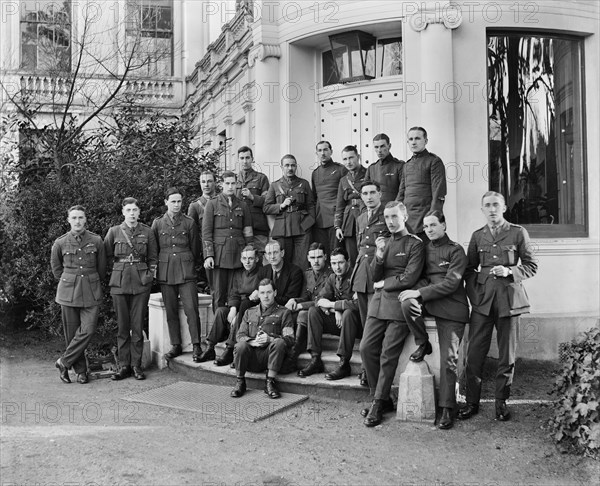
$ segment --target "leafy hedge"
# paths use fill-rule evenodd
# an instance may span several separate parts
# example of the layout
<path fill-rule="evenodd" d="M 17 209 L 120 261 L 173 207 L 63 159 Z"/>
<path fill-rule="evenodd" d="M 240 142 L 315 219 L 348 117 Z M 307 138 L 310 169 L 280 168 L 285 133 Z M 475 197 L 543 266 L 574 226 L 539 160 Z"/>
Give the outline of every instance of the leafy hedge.
<path fill-rule="evenodd" d="M 4 315 L 24 314 L 22 326 L 38 328 L 54 333 L 61 333 L 60 308 L 54 301 L 56 284 L 49 267 L 50 250 L 54 240 L 69 230 L 66 217 L 66 209 L 75 204 L 83 204 L 87 210 L 88 229 L 104 237 L 109 227 L 122 222 L 121 202 L 124 197 L 132 196 L 138 199 L 141 209 L 140 221 L 149 224 L 164 211 L 164 189 L 169 186 L 182 187 L 188 204 L 200 195 L 198 180 L 200 172 L 205 169 L 217 170 L 218 154 L 201 155 L 193 143 L 193 131 L 184 119 L 164 119 L 159 113 L 143 117 L 129 109 L 124 109 L 112 122 L 76 137 L 64 153 L 51 154 L 51 148 L 56 146 L 57 131 L 48 127 L 34 131 L 21 123 L 17 123 L 20 135 L 18 160 L 11 159 L 10 167 L 16 183 L 4 183 L 0 203 L 0 309 Z M 99 332 L 112 332 L 115 328 L 110 298 L 108 292 L 100 313 Z M 46 153 L 30 149 L 34 146 L 48 146 Z"/>
<path fill-rule="evenodd" d="M 555 383 L 554 391 L 559 397 L 554 406 L 554 416 L 550 421 L 550 425 L 553 431 L 552 436 L 559 445 L 574 452 L 598 458 L 600 451 L 600 414 L 599 410 L 600 394 L 600 329 L 594 328 L 579 335 L 574 341 L 566 345 L 564 351 L 566 358 L 562 370 Z"/>

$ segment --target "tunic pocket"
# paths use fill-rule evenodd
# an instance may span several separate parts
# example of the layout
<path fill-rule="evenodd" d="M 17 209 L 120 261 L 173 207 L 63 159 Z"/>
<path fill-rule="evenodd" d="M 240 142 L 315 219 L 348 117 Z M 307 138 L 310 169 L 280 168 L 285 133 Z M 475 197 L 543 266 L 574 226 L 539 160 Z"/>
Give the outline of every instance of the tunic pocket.
<path fill-rule="evenodd" d="M 68 274 L 62 273 L 59 284 L 57 290 L 57 299 L 62 302 L 72 302 L 74 294 L 76 280 L 77 276 L 73 274 Z"/>

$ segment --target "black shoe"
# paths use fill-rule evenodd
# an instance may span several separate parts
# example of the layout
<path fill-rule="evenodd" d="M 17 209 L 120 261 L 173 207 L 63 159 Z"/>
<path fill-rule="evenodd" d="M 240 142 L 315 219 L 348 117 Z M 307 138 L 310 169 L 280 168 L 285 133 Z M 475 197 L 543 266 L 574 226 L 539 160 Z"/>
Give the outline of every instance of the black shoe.
<path fill-rule="evenodd" d="M 369 387 L 369 383 L 368 383 L 366 371 L 365 372 L 364 368 L 358 376 L 360 384 L 360 386 L 367 387 Z"/>
<path fill-rule="evenodd" d="M 326 380 L 339 380 L 351 375 L 351 368 L 349 360 L 345 359 L 341 359 L 338 367 L 332 372 L 326 374 L 325 377 Z"/>
<path fill-rule="evenodd" d="M 214 360 L 216 357 L 216 355 L 214 347 L 210 347 L 207 349 L 198 356 L 194 361 L 197 362 L 205 362 Z"/>
<path fill-rule="evenodd" d="M 244 377 L 238 377 L 237 380 L 236 384 L 230 395 L 230 396 L 234 398 L 238 398 L 244 395 L 246 391 L 246 382 Z"/>
<path fill-rule="evenodd" d="M 193 345 L 193 353 L 192 358 L 194 362 L 199 362 L 199 358 L 202 354 L 202 349 L 200 344 L 198 343 L 194 344 Z"/>
<path fill-rule="evenodd" d="M 427 355 L 428 355 L 432 353 L 432 347 L 430 342 L 426 340 L 426 342 L 420 345 L 414 353 L 410 355 L 410 360 L 414 362 L 419 362 L 423 360 L 426 354 Z"/>
<path fill-rule="evenodd" d="M 374 427 L 378 425 L 382 422 L 383 416 L 383 400 L 379 399 L 375 399 L 372 404 L 366 417 L 365 416 L 364 425 L 368 427 Z"/>
<path fill-rule="evenodd" d="M 386 400 L 382 400 L 383 402 L 383 406 L 382 413 L 387 413 L 396 410 L 396 406 L 395 406 L 393 401 L 390 397 Z M 360 413 L 362 417 L 367 417 L 368 414 L 370 410 L 370 406 L 362 409 Z"/>
<path fill-rule="evenodd" d="M 79 373 L 77 376 L 77 382 L 81 384 L 86 384 L 89 382 L 89 378 L 87 372 L 83 372 L 85 373 Z"/>
<path fill-rule="evenodd" d="M 479 404 L 471 403 L 467 402 L 465 406 L 466 407 L 461 408 L 458 413 L 457 418 L 461 420 L 465 420 L 470 418 L 478 413 L 479 409 Z"/>
<path fill-rule="evenodd" d="M 277 388 L 276 381 L 275 383 L 275 378 L 267 378 L 265 383 L 264 392 L 270 397 L 268 398 L 275 399 L 280 398 L 281 395 Z"/>
<path fill-rule="evenodd" d="M 171 350 L 164 355 L 164 358 L 168 360 L 172 359 L 181 355 L 182 353 L 182 348 L 180 344 L 175 344 L 174 346 L 173 344 Z"/>
<path fill-rule="evenodd" d="M 320 356 L 312 356 L 311 360 L 307 366 L 297 372 L 297 375 L 301 377 L 307 377 L 316 373 L 320 373 L 324 371 L 324 366 Z"/>
<path fill-rule="evenodd" d="M 453 428 L 453 423 L 452 410 L 453 409 L 444 407 L 442 410 L 442 415 L 440 420 L 438 424 L 438 428 L 443 430 Z"/>
<path fill-rule="evenodd" d="M 502 399 L 496 399 L 495 403 L 495 407 L 496 419 L 500 421 L 506 421 L 510 420 L 511 416 L 511 412 L 507 406 L 506 401 Z"/>
<path fill-rule="evenodd" d="M 68 370 L 63 364 L 61 359 L 60 358 L 56 361 L 55 365 L 59 370 L 59 375 L 61 380 L 65 383 L 71 383 Z"/>
<path fill-rule="evenodd" d="M 126 378 L 130 376 L 131 376 L 131 368 L 128 366 L 122 366 L 116 373 L 111 376 L 112 381 L 118 381 Z"/>
<path fill-rule="evenodd" d="M 136 380 L 145 380 L 145 375 L 141 367 L 135 366 L 133 368 L 133 375 Z"/>
<path fill-rule="evenodd" d="M 222 355 L 219 357 L 215 359 L 214 364 L 217 366 L 225 366 L 230 364 L 233 363 L 233 348 L 231 347 L 226 347 L 226 348 Z"/>

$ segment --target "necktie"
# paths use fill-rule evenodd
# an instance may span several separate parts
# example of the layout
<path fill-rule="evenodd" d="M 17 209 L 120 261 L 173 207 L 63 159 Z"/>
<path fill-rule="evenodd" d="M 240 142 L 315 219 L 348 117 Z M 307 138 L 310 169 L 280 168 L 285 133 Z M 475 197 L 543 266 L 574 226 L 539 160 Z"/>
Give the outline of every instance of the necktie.
<path fill-rule="evenodd" d="M 279 276 L 279 272 L 274 271 L 273 274 L 273 283 L 276 288 L 277 285 L 278 278 Z"/>
<path fill-rule="evenodd" d="M 498 228 L 497 226 L 493 226 L 491 230 L 492 236 L 495 238 L 497 236 L 498 232 Z"/>
<path fill-rule="evenodd" d="M 368 220 L 370 220 L 372 218 L 373 212 L 372 210 L 368 210 Z"/>
<path fill-rule="evenodd" d="M 228 198 L 228 202 L 230 209 L 232 206 L 232 199 L 230 198 Z"/>

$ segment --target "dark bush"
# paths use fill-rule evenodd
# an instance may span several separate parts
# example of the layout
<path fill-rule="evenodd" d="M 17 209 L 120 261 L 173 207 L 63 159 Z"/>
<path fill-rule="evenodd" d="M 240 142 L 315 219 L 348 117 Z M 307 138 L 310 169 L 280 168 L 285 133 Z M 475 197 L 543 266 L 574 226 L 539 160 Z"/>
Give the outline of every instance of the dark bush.
<path fill-rule="evenodd" d="M 570 451 L 598 458 L 600 450 L 600 416 L 599 409 L 600 387 L 600 329 L 594 328 L 579 335 L 573 342 L 567 343 L 563 351 L 565 359 L 562 370 L 557 379 L 553 392 L 559 397 L 554 406 L 554 416 L 550 421 L 552 436 L 559 445 Z"/>

